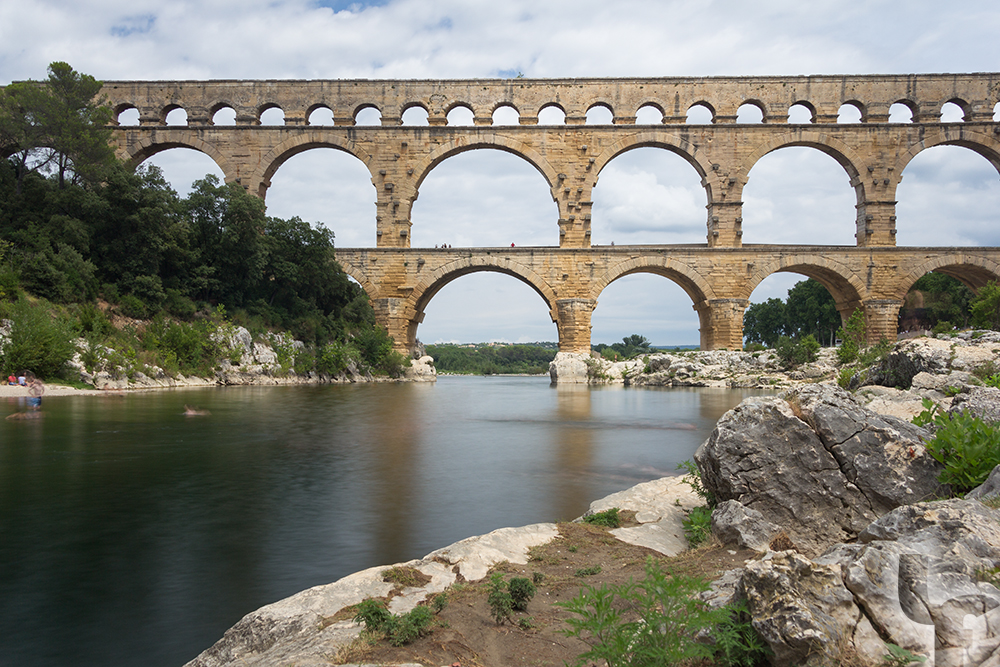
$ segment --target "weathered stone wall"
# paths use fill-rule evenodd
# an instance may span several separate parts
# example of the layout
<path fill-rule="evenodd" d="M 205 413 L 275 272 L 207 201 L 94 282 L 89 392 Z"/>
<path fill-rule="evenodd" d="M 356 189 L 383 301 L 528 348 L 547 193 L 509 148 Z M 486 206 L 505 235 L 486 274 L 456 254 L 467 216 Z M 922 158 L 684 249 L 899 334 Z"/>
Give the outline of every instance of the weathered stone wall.
<path fill-rule="evenodd" d="M 337 249 L 337 259 L 347 273 L 359 281 L 370 296 L 382 321 L 401 348 L 411 349 L 427 303 L 442 287 L 460 276 L 479 271 L 492 271 L 514 276 L 532 287 L 540 296 L 559 330 L 561 351 L 586 353 L 590 348 L 590 317 L 604 288 L 618 278 L 634 273 L 651 273 L 676 282 L 686 291 L 701 319 L 701 349 L 742 349 L 742 318 L 750 296 L 759 283 L 774 272 L 795 272 L 817 279 L 830 291 L 845 318 L 860 306 L 865 311 L 870 339 L 895 338 L 897 313 L 907 291 L 919 277 L 934 269 L 957 276 L 975 289 L 1000 276 L 1000 248 L 871 248 L 816 246 L 749 246 L 737 249 L 684 246 L 644 246 L 600 248 Z"/>
<path fill-rule="evenodd" d="M 894 337 L 896 313 L 909 286 L 924 273 L 938 269 L 976 288 L 997 277 L 1000 249 L 896 248 L 895 192 L 907 163 L 919 152 L 938 145 L 958 145 L 980 153 L 1000 171 L 1000 124 L 992 119 L 1000 97 L 1000 73 L 948 75 L 613 79 L 378 81 L 250 81 L 106 82 L 102 92 L 116 113 L 138 108 L 141 125 L 117 128 L 116 139 L 120 155 L 137 163 L 160 151 L 184 145 L 212 156 L 227 177 L 263 197 L 277 168 L 291 156 L 311 148 L 330 147 L 353 154 L 367 166 L 377 193 L 377 214 L 372 226 L 378 250 L 338 249 L 338 258 L 371 296 L 377 315 L 401 348 L 412 349 L 426 303 L 450 280 L 473 271 L 494 270 L 518 277 L 538 291 L 558 326 L 562 351 L 589 351 L 590 316 L 604 287 L 625 274 L 648 271 L 675 281 L 688 293 L 699 316 L 703 349 L 741 347 L 742 317 L 753 288 L 774 271 L 792 271 L 817 279 L 830 290 L 843 317 L 862 307 L 868 319 L 870 338 Z M 410 249 L 411 207 L 427 174 L 447 157 L 476 148 L 503 150 L 524 158 L 546 179 L 559 214 L 552 222 L 552 247 L 522 249 Z M 832 156 L 844 169 L 857 196 L 856 247 L 742 246 L 742 193 L 754 164 L 768 153 L 787 146 L 809 146 Z M 604 166 L 623 152 L 645 145 L 669 150 L 685 158 L 702 178 L 706 196 L 706 246 L 591 247 L 592 191 Z M 428 111 L 429 127 L 401 126 L 402 113 L 415 105 Z M 518 126 L 492 126 L 492 112 L 507 105 L 520 113 Z M 538 126 L 538 112 L 553 105 L 566 112 L 565 125 Z M 737 109 L 747 103 L 762 111 L 763 124 L 736 124 Z M 712 125 L 686 125 L 688 109 L 701 104 L 712 112 Z M 597 105 L 612 111 L 612 125 L 585 125 L 587 111 Z M 458 106 L 472 110 L 474 126 L 448 126 L 447 114 Z M 799 103 L 812 111 L 811 124 L 787 124 L 788 108 Z M 904 103 L 913 113 L 912 123 L 887 123 L 890 105 Z M 636 112 L 650 106 L 664 113 L 659 125 L 635 125 Z M 940 123 L 941 106 L 952 101 L 964 111 L 964 122 Z M 356 126 L 356 115 L 367 107 L 381 111 L 381 126 Z M 260 126 L 261 113 L 275 106 L 283 110 L 285 126 Z M 322 106 L 333 111 L 332 126 L 307 125 L 309 114 Z M 228 106 L 237 112 L 235 126 L 213 126 L 212 115 Z M 836 123 L 845 103 L 861 111 L 861 123 Z M 187 126 L 164 125 L 167 113 L 180 107 L 187 112 Z"/>

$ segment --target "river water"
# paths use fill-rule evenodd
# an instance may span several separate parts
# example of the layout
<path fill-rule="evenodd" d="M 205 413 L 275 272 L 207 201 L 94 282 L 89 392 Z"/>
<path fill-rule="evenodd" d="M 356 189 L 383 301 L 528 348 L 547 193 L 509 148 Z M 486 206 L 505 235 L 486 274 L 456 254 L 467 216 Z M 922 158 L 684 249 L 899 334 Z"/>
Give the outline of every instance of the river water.
<path fill-rule="evenodd" d="M 207 648 L 246 613 L 294 593 L 368 567 L 412 559 L 463 538 L 501 527 L 576 518 L 597 498 L 647 480 L 672 474 L 709 434 L 718 418 L 750 392 L 735 390 L 551 386 L 547 377 L 442 377 L 434 384 L 219 388 L 118 395 L 52 397 L 45 400 L 43 420 L 0 422 L 0 665 L 177 667 Z M 184 417 L 185 403 L 210 411 L 208 416 Z M 15 398 L 0 406 L 6 414 L 22 409 Z"/>

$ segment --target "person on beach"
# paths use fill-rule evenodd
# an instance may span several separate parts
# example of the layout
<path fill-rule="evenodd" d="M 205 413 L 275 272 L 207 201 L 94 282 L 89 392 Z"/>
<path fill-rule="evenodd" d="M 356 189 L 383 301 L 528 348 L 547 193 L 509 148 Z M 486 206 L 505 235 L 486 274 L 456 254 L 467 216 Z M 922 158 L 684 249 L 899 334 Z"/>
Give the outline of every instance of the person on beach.
<path fill-rule="evenodd" d="M 28 401 L 29 409 L 36 411 L 40 410 L 41 406 L 42 396 L 45 392 L 45 387 L 41 380 L 35 376 L 32 372 L 28 371 L 24 373 L 27 381 L 27 388 L 29 396 Z"/>

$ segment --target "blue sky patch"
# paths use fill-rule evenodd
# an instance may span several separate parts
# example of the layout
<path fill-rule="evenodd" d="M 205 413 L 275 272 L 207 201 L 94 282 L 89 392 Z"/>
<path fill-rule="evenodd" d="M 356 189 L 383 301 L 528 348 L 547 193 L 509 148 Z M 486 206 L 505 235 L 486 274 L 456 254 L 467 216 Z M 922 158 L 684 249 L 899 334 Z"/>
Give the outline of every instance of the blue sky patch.
<path fill-rule="evenodd" d="M 134 34 L 143 34 L 151 31 L 156 21 L 157 17 L 151 14 L 145 14 L 136 16 L 124 17 L 118 24 L 111 26 L 110 34 L 116 37 L 127 37 Z"/>
<path fill-rule="evenodd" d="M 389 0 L 366 0 L 362 1 L 354 0 L 314 0 L 312 4 L 317 7 L 322 7 L 329 8 L 336 12 L 347 10 L 354 12 L 359 12 L 371 7 L 378 7 L 386 5 Z"/>

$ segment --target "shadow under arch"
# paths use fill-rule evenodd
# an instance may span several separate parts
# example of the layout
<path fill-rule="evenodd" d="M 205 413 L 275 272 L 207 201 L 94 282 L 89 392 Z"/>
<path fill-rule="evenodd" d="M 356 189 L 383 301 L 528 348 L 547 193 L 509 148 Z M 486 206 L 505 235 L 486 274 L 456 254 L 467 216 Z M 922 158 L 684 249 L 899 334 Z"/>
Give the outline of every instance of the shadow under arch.
<path fill-rule="evenodd" d="M 896 162 L 895 169 L 897 183 L 893 187 L 897 186 L 907 165 L 920 153 L 928 149 L 940 146 L 956 146 L 969 149 L 983 157 L 1000 173 L 1000 141 L 990 135 L 967 128 L 963 124 L 957 123 L 952 125 L 948 125 L 936 131 L 931 131 L 921 136 L 921 140 L 911 145 L 908 149 L 900 154 Z"/>
<path fill-rule="evenodd" d="M 238 177 L 228 158 L 211 144 L 200 139 L 188 137 L 186 131 L 179 131 L 173 134 L 169 130 L 164 132 L 158 132 L 156 141 L 146 136 L 137 142 L 117 151 L 120 158 L 126 161 L 133 169 L 149 158 L 164 151 L 176 148 L 186 148 L 195 150 L 204 154 L 213 160 L 225 176 L 226 182 L 230 182 Z"/>
<path fill-rule="evenodd" d="M 432 170 L 443 161 L 457 154 L 479 149 L 493 149 L 512 154 L 528 162 L 544 177 L 551 191 L 558 183 L 558 174 L 545 158 L 527 144 L 498 134 L 488 134 L 477 138 L 471 143 L 460 141 L 451 141 L 443 144 L 415 165 L 414 170 L 417 175 L 414 185 L 414 192 L 411 202 L 417 198 L 420 186 Z"/>
<path fill-rule="evenodd" d="M 847 267 L 842 264 L 821 255 L 805 254 L 791 254 L 760 266 L 755 266 L 743 286 L 741 297 L 747 300 L 764 279 L 775 273 L 796 273 L 818 281 L 829 291 L 843 317 L 849 316 L 855 308 L 860 307 L 864 298 L 868 296 L 868 290 L 863 280 Z"/>
<path fill-rule="evenodd" d="M 855 190 L 857 204 L 862 205 L 866 199 L 864 179 L 860 178 L 861 172 L 860 167 L 866 163 L 851 147 L 821 131 L 804 128 L 796 131 L 792 131 L 775 136 L 759 146 L 757 150 L 747 156 L 736 174 L 730 174 L 730 177 L 735 177 L 738 190 L 733 192 L 733 196 L 741 199 L 752 167 L 766 155 L 782 148 L 797 147 L 813 148 L 831 157 L 845 170 Z"/>
<path fill-rule="evenodd" d="M 407 321 L 407 347 L 412 350 L 416 342 L 416 331 L 424 316 L 424 310 L 436 294 L 444 287 L 453 281 L 463 276 L 479 272 L 494 272 L 511 276 L 528 285 L 542 298 L 548 308 L 552 321 L 557 323 L 556 294 L 543 277 L 524 265 L 506 258 L 490 255 L 461 258 L 438 268 L 416 284 L 406 304 L 404 315 Z"/>
<path fill-rule="evenodd" d="M 1000 282 L 1000 264 L 982 257 L 962 252 L 957 252 L 953 254 L 938 256 L 913 268 L 910 272 L 900 277 L 895 294 L 896 298 L 905 299 L 906 295 L 918 279 L 930 272 L 942 273 L 958 280 L 975 292 L 977 292 L 990 281 Z"/>
<path fill-rule="evenodd" d="M 370 177 L 375 178 L 371 170 L 372 156 L 365 152 L 360 150 L 349 141 L 338 137 L 325 134 L 321 140 L 307 135 L 290 138 L 275 147 L 262 158 L 263 170 L 252 175 L 251 181 L 257 184 L 258 190 L 257 195 L 264 199 L 272 178 L 280 166 L 292 157 L 311 149 L 328 148 L 336 149 L 349 154 L 359 159 L 369 171 Z"/>

